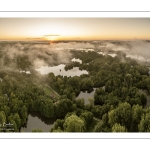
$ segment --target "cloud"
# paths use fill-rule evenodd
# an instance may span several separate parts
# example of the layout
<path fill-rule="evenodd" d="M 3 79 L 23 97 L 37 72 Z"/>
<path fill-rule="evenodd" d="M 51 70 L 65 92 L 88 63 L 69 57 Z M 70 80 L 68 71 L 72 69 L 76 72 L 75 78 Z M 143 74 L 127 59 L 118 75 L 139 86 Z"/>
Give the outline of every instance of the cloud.
<path fill-rule="evenodd" d="M 107 53 L 108 50 L 119 51 L 121 51 L 125 53 L 127 57 L 130 57 L 134 59 L 142 61 L 147 61 L 145 60 L 150 59 L 150 42 L 148 42 L 141 40 L 135 39 L 137 40 L 131 41 L 123 41 L 107 42 L 101 42 L 101 44 L 99 44 L 99 49 L 100 47 L 103 51 L 103 52 Z"/>
<path fill-rule="evenodd" d="M 26 38 L 28 41 L 28 39 L 31 40 L 42 40 L 43 38 L 38 37 L 36 38 Z"/>
<path fill-rule="evenodd" d="M 132 55 L 138 55 L 144 57 L 146 59 L 150 59 L 150 43 L 148 42 L 137 40 L 138 41 L 134 41 L 130 42 L 131 46 L 131 49 L 128 53 Z"/>
<path fill-rule="evenodd" d="M 36 42 L 37 43 L 30 41 L 32 42 L 15 42 L 13 43 L 9 42 L 5 42 L 5 44 L 0 44 L 0 51 L 3 55 L 2 54 L 1 61 L 5 61 L 6 56 L 13 60 L 14 59 L 15 60 L 13 66 L 15 67 L 11 69 L 16 69 L 16 65 L 15 62 L 20 55 L 22 58 L 25 57 L 31 62 L 32 62 L 33 68 L 36 69 L 40 67 L 41 66 L 53 66 L 53 65 L 69 63 L 70 62 L 72 58 L 72 53 L 71 55 L 70 49 L 79 50 L 86 50 L 84 51 L 91 49 L 95 50 L 95 44 L 91 42 L 61 42 L 50 44 L 46 43 Z M 143 61 L 144 59 L 146 60 L 150 59 L 150 42 L 148 42 L 136 40 L 136 41 L 120 41 L 113 42 L 99 41 L 98 46 L 99 44 L 99 50 L 103 50 L 101 49 L 104 48 L 103 52 L 105 53 L 105 50 L 107 54 L 107 50 L 121 51 L 125 53 L 127 57 L 131 57 L 134 59 Z M 36 38 L 29 38 L 32 39 L 38 39 Z"/>
<path fill-rule="evenodd" d="M 31 38 L 25 38 L 28 40 L 44 40 L 49 37 L 54 37 L 59 36 L 61 35 L 54 35 L 56 34 L 52 35 L 54 34 L 50 34 L 48 35 L 42 35 L 41 37 Z"/>
<path fill-rule="evenodd" d="M 72 40 L 76 40 L 81 38 L 79 37 L 78 37 L 69 38 Z"/>
<path fill-rule="evenodd" d="M 66 63 L 70 62 L 71 54 L 68 50 L 62 51 L 61 52 L 54 43 L 53 46 L 47 43 L 42 43 L 42 45 L 39 41 L 39 43 L 25 42 L 13 42 L 15 43 L 6 42 L 6 43 L 2 45 L 0 43 L 0 51 L 1 51 L 3 55 L 1 61 L 5 61 L 6 57 L 7 57 L 12 60 L 16 60 L 12 62 L 14 63 L 13 64 L 14 68 L 11 69 L 15 70 L 17 66 L 16 62 L 17 58 L 21 57 L 24 58 L 24 57 L 28 59 L 32 64 L 34 69 L 41 66 L 50 66 L 62 63 Z M 58 47 L 59 49 L 61 46 Z M 6 65 L 5 67 L 7 67 Z M 3 67 L 4 69 L 4 66 Z"/>

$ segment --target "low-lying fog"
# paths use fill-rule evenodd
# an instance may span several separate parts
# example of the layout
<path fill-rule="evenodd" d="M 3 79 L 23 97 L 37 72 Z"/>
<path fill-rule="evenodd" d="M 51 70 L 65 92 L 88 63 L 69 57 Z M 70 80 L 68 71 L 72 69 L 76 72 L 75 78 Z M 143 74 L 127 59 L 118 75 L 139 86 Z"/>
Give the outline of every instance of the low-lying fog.
<path fill-rule="evenodd" d="M 117 52 L 120 51 L 125 53 L 126 57 L 130 57 L 137 60 L 144 61 L 150 61 L 150 42 L 148 41 L 143 41 L 138 40 L 134 41 L 105 41 L 73 42 L 64 42 L 52 43 L 54 44 L 47 43 L 17 42 L 0 42 L 0 64 L 3 69 L 10 67 L 9 68 L 13 69 L 18 67 L 17 62 L 18 64 L 21 62 L 25 64 L 30 63 L 31 63 L 32 68 L 36 69 L 37 70 L 40 68 L 44 70 L 45 68 L 45 73 L 48 72 L 48 66 L 56 66 L 60 64 L 64 64 L 68 63 L 72 61 L 77 61 L 82 64 L 82 60 L 73 57 L 70 51 L 72 50 L 85 51 L 95 51 L 103 55 L 109 55 L 113 57 L 117 56 Z M 31 69 L 27 68 L 26 73 L 30 74 L 30 70 Z M 64 71 L 62 67 L 61 72 L 59 68 L 59 73 Z M 77 68 L 75 68 L 74 71 L 77 71 Z M 20 71 L 25 71 L 22 69 L 20 69 Z"/>

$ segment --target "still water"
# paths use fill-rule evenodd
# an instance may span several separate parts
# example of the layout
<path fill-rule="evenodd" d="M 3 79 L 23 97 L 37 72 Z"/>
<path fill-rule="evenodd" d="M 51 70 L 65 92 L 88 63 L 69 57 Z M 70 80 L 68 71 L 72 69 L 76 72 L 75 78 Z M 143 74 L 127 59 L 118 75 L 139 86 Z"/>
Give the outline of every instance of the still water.
<path fill-rule="evenodd" d="M 23 132 L 32 132 L 33 129 L 42 129 L 43 132 L 49 132 L 52 127 L 53 127 L 55 119 L 48 119 L 44 117 L 42 117 L 39 113 L 33 112 L 28 115 L 28 120 L 26 126 L 22 127 L 20 131 Z M 42 66 L 38 69 L 35 70 L 39 71 L 42 74 L 47 74 L 51 72 L 52 72 L 56 75 L 55 76 L 59 75 L 68 76 L 80 76 L 82 74 L 87 74 L 89 73 L 85 70 L 80 71 L 78 67 L 74 67 L 73 69 L 66 71 L 65 71 L 64 67 L 66 66 L 63 64 L 59 64 L 61 65 L 49 67 L 47 66 Z M 94 91 L 90 93 L 87 93 L 81 92 L 78 97 L 84 98 L 85 100 L 85 104 L 88 103 L 88 97 L 93 97 L 95 89 L 94 90 Z M 74 61 L 79 61 L 81 60 L 76 59 L 71 60 Z M 80 63 L 82 63 L 81 61 Z"/>
<path fill-rule="evenodd" d="M 22 127 L 20 131 L 23 132 L 32 132 L 33 129 L 42 129 L 43 132 L 49 132 L 52 127 L 53 127 L 55 120 L 53 119 L 49 119 L 40 115 L 39 113 L 35 112 L 31 112 L 28 116 L 28 120 L 26 126 Z M 89 100 L 87 99 L 95 97 L 94 96 L 94 95 L 96 88 L 93 88 L 93 91 L 87 92 L 89 91 L 81 91 L 77 98 L 84 98 L 85 102 L 85 104 L 89 104 Z"/>
<path fill-rule="evenodd" d="M 82 74 L 87 74 L 89 73 L 85 70 L 81 70 L 83 71 L 79 70 L 79 67 L 75 67 L 72 69 L 67 71 L 64 69 L 65 65 L 63 64 L 61 64 L 57 66 L 48 67 L 50 66 L 42 66 L 38 69 L 35 69 L 38 71 L 42 74 L 47 74 L 51 72 L 55 74 L 55 76 L 59 75 L 71 77 L 70 76 L 72 77 L 75 76 L 80 76 Z"/>
<path fill-rule="evenodd" d="M 89 104 L 89 100 L 87 99 L 92 98 L 94 98 L 94 95 L 96 88 L 95 89 L 94 87 L 92 92 L 85 91 L 81 91 L 77 98 L 84 98 L 85 102 L 84 100 L 85 103 L 83 104 Z"/>
<path fill-rule="evenodd" d="M 53 127 L 54 123 L 55 120 L 53 119 L 49 119 L 40 115 L 40 114 L 36 112 L 33 112 L 28 115 L 28 120 L 26 126 L 25 126 L 21 128 L 21 132 L 32 132 L 33 129 L 42 129 L 43 132 L 49 132 L 52 127 Z"/>

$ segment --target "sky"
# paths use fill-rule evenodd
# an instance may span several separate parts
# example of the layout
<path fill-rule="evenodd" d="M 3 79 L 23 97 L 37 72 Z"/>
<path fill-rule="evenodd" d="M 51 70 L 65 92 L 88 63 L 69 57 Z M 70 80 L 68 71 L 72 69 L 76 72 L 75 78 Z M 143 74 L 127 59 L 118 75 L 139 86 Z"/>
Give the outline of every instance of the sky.
<path fill-rule="evenodd" d="M 60 40 L 136 40 L 134 39 L 143 40 L 150 40 L 150 18 L 0 18 L 0 40 L 23 40 L 27 41 L 38 40 L 45 40 L 49 41 Z"/>

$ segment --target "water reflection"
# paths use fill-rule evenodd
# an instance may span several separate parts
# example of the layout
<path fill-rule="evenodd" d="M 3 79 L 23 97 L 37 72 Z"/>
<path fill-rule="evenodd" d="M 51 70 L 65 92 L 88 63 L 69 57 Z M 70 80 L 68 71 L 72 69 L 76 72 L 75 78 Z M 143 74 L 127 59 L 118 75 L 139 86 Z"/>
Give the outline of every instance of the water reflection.
<path fill-rule="evenodd" d="M 39 113 L 35 112 L 31 112 L 28 116 L 28 120 L 26 125 L 21 128 L 21 132 L 32 132 L 33 129 L 42 129 L 43 132 L 49 132 L 52 127 L 53 127 L 55 119 L 49 119 L 40 115 Z"/>
<path fill-rule="evenodd" d="M 49 67 L 47 66 L 41 66 L 41 68 L 37 69 L 36 70 L 40 72 L 42 74 L 47 74 L 51 72 L 52 72 L 56 75 L 55 76 L 59 75 L 66 76 L 70 77 L 69 76 L 73 77 L 71 76 L 80 76 L 82 74 L 87 74 L 89 73 L 85 70 L 81 70 L 83 71 L 79 70 L 79 67 L 73 67 L 73 69 L 67 71 L 64 69 L 65 65 L 63 64 L 59 64 L 61 65 Z"/>
<path fill-rule="evenodd" d="M 92 88 L 94 89 L 91 91 L 81 91 L 77 98 L 84 98 L 85 102 L 85 104 L 89 104 L 89 100 L 87 99 L 92 98 L 94 98 L 94 95 L 96 88 Z"/>

